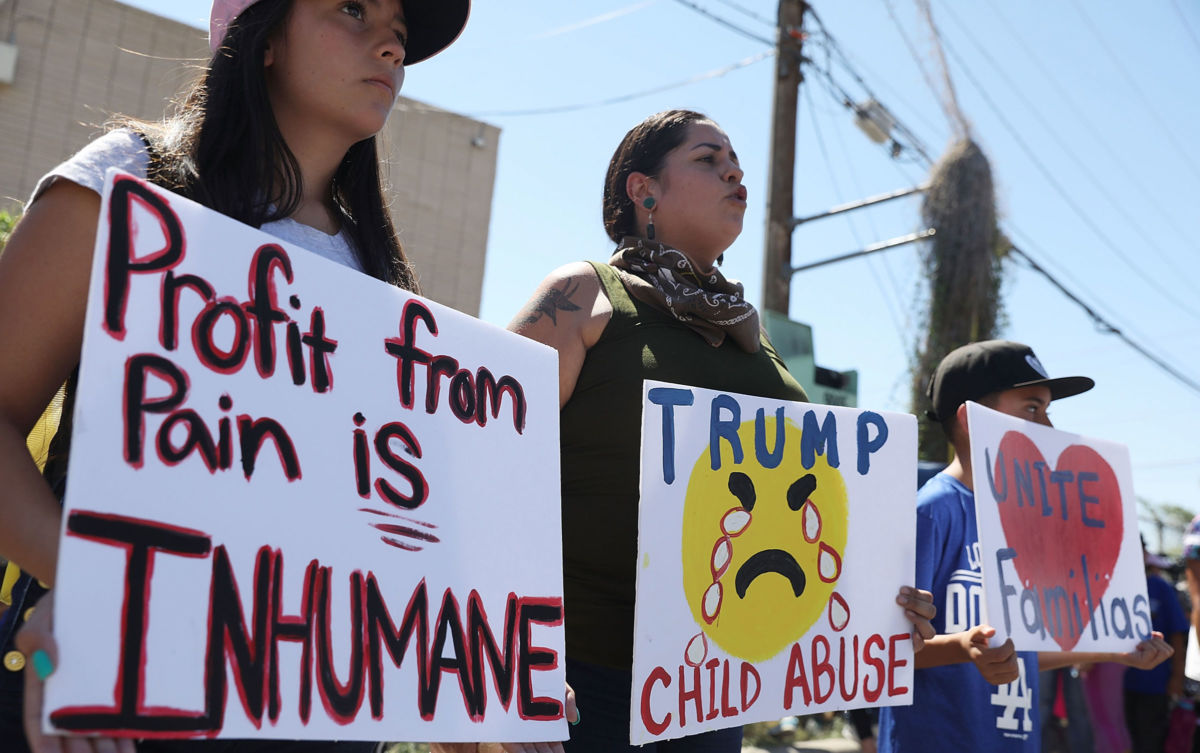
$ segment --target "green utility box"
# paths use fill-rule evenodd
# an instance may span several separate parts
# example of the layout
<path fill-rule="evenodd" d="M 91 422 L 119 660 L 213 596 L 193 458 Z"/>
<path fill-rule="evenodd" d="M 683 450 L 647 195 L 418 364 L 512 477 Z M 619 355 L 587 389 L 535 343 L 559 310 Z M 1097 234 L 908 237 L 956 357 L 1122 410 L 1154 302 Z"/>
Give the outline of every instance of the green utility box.
<path fill-rule="evenodd" d="M 772 311 L 763 311 L 762 315 L 765 328 L 775 348 L 791 373 L 804 388 L 813 403 L 852 407 L 857 407 L 857 370 L 837 371 L 816 365 L 814 355 L 812 327 Z"/>

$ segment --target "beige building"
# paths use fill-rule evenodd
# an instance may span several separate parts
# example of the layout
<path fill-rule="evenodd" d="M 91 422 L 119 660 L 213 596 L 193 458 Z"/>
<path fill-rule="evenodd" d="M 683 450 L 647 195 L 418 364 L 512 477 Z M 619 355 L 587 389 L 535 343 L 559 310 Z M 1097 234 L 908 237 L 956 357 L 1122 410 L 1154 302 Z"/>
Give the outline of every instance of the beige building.
<path fill-rule="evenodd" d="M 40 176 L 100 133 L 100 127 L 113 112 L 151 119 L 159 117 L 171 99 L 190 81 L 209 54 L 205 32 L 110 0 L 0 0 L 0 209 L 18 209 Z M 424 295 L 472 315 L 478 315 L 500 130 L 487 124 L 403 98 L 382 136 L 393 215 L 407 252 L 418 270 Z"/>

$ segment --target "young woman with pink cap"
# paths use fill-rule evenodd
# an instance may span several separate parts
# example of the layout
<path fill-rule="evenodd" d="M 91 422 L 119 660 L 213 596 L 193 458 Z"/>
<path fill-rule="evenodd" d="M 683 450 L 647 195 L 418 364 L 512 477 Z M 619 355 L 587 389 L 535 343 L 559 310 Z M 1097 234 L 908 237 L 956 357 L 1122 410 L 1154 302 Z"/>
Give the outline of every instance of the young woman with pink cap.
<path fill-rule="evenodd" d="M 54 647 L 49 634 L 51 598 L 32 605 L 54 582 L 71 399 L 80 352 L 89 272 L 105 171 L 114 166 L 132 172 L 234 218 L 389 283 L 414 291 L 417 284 L 393 229 L 381 191 L 375 135 L 382 129 L 401 88 L 405 67 L 436 54 L 456 39 L 466 22 L 471 0 L 214 0 L 211 13 L 211 61 L 173 115 L 159 122 L 125 121 L 41 179 L 0 260 L 0 320 L 10 324 L 0 329 L 0 490 L 0 555 L 23 566 L 12 607 L 0 618 L 0 652 L 13 666 L 0 671 L 0 751 L 28 751 L 241 751 L 371 750 L 375 744 L 203 742 L 147 742 L 42 736 L 39 731 L 40 680 L 53 671 Z M 53 443 L 43 479 L 25 447 L 25 437 L 62 384 L 68 384 L 63 428 Z M 22 731 L 22 696 L 29 697 L 24 712 L 28 743 Z"/>

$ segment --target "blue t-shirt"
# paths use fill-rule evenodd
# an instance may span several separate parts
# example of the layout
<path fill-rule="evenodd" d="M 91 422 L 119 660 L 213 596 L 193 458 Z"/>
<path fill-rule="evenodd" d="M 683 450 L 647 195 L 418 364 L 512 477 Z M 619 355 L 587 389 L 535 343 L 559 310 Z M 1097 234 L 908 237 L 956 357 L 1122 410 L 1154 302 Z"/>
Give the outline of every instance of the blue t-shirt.
<path fill-rule="evenodd" d="M 1189 627 L 1189 621 L 1183 611 L 1174 588 L 1164 579 L 1156 575 L 1147 575 L 1147 590 L 1153 629 L 1161 632 L 1168 640 L 1172 634 L 1185 633 Z M 1127 669 L 1124 678 L 1124 689 L 1146 694 L 1165 694 L 1171 673 L 1172 661 L 1165 661 L 1150 670 Z"/>
<path fill-rule="evenodd" d="M 883 707 L 879 724 L 879 750 L 883 753 L 908 753 L 935 750 L 987 753 L 1037 753 L 1040 749 L 1040 726 L 1038 718 L 1038 665 L 1036 652 L 1020 652 L 1020 678 L 1002 687 L 987 682 L 971 662 L 915 670 L 912 706 Z M 932 623 L 939 634 L 963 632 L 978 625 L 983 599 L 982 576 L 973 493 L 953 477 L 940 472 L 919 491 L 917 499 L 916 585 L 933 593 L 937 614 Z"/>

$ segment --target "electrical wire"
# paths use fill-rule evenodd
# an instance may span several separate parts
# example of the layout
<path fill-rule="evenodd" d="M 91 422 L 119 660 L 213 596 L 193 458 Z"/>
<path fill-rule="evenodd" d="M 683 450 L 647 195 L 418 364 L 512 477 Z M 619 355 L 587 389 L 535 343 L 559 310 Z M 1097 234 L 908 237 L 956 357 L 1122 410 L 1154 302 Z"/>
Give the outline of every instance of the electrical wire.
<path fill-rule="evenodd" d="M 1080 307 L 1102 332 L 1114 335 L 1161 370 L 1200 395 L 1200 384 L 1166 361 L 1152 352 L 1124 330 L 1119 327 L 1072 291 L 1027 252 L 1014 244 L 1009 247 L 1014 258 L 1023 262 L 1048 281 L 1071 302 Z M 964 70 L 975 87 L 997 114 L 1001 121 L 1035 163 L 1041 170 L 1041 164 L 997 108 L 951 46 L 947 45 L 947 50 Z M 853 103 L 847 92 L 839 86 L 828 69 L 811 64 L 810 69 L 820 74 L 820 78 L 826 83 L 829 93 L 844 106 L 852 107 Z M 904 128 L 913 147 L 928 160 L 927 151 L 914 132 Z M 843 65 L 867 92 L 871 90 L 843 57 Z M 825 38 L 835 50 L 839 45 L 813 12 Z M 910 182 L 914 182 L 901 163 L 893 159 L 892 163 L 900 174 Z M 1065 199 L 1067 195 L 1051 176 L 1046 176 Z M 1084 214 L 1085 220 L 1100 237 L 1103 242 L 1107 240 Z M 1020 231 L 1009 223 L 1005 223 L 1006 229 L 1011 233 Z M 1140 275 L 1140 270 L 1134 269 Z"/>
<path fill-rule="evenodd" d="M 573 23 L 531 36 L 530 41 L 546 39 L 569 33 L 610 21 L 640 10 L 658 1 L 656 0 L 643 0 L 637 3 L 600 14 L 581 21 Z"/>
<path fill-rule="evenodd" d="M 836 39 L 830 32 L 814 9 L 810 7 L 809 14 L 818 25 L 820 33 L 815 39 L 827 53 L 827 62 L 824 69 L 816 65 L 815 59 L 806 59 L 810 69 L 815 70 L 821 75 L 848 109 L 855 110 L 854 100 L 845 89 L 837 83 L 832 74 L 832 60 L 836 56 L 841 67 L 869 97 L 882 104 L 884 100 L 878 96 L 854 67 Z M 925 162 L 927 166 L 933 163 L 926 147 L 913 131 L 896 116 L 894 112 L 889 111 L 895 121 L 892 131 L 900 136 L 896 141 L 905 143 L 917 153 Z"/>
<path fill-rule="evenodd" d="M 896 125 L 893 126 L 892 145 L 884 145 L 893 161 L 912 154 L 911 159 L 927 167 L 932 164 L 932 160 L 922 142 L 906 130 L 899 120 L 895 119 Z M 830 96 L 849 112 L 855 115 L 862 114 L 854 99 L 833 77 L 829 69 L 810 64 L 807 68 L 825 87 Z M 879 102 L 878 98 L 871 97 Z"/>
<path fill-rule="evenodd" d="M 904 333 L 912 329 L 912 310 L 906 311 L 902 303 L 904 296 L 894 272 L 888 260 L 889 254 L 865 256 L 865 260 L 873 275 L 876 275 L 875 264 L 883 267 L 893 297 L 889 303 L 894 302 L 895 311 L 903 312 L 903 316 L 895 315 L 900 342 L 904 344 L 905 340 Z M 841 129 L 834 128 L 833 133 L 841 153 L 854 195 L 861 196 L 867 195 L 857 174 Z M 862 214 L 873 237 L 880 238 L 881 234 L 873 219 L 872 206 Z M 853 232 L 856 226 L 852 219 L 853 215 L 846 213 L 846 218 Z M 855 236 L 859 249 L 865 246 L 855 231 Z M 834 172 L 830 163 L 826 160 L 833 181 Z M 880 285 L 881 291 L 887 299 L 887 289 Z M 816 109 L 810 98 L 810 107 L 815 113 Z M 845 201 L 844 194 L 838 197 L 839 202 Z M 912 355 L 910 349 L 905 349 L 911 360 Z M 899 321 L 902 317 L 903 323 Z"/>
<path fill-rule="evenodd" d="M 826 45 L 821 45 L 821 49 L 827 54 L 823 67 L 815 57 L 805 57 L 804 69 L 815 77 L 824 87 L 831 98 L 852 114 L 859 115 L 860 111 L 855 99 L 835 78 L 832 72 L 832 48 Z M 906 154 L 910 151 L 923 159 L 926 165 L 932 164 L 919 140 L 914 137 L 911 141 L 912 150 L 904 150 L 901 142 L 905 140 L 906 130 L 901 122 L 896 118 L 896 124 L 893 128 L 893 141 L 901 146 L 898 152 L 894 146 L 890 150 L 893 160 Z M 882 104 L 880 100 L 864 86 L 867 96 Z M 852 78 L 858 74 L 851 73 Z"/>
<path fill-rule="evenodd" d="M 1042 260 L 1041 264 L 1054 274 L 1064 285 L 1086 292 L 1086 288 L 1074 275 L 1070 269 L 1056 262 L 1053 254 L 1045 250 L 1029 234 L 1018 228 L 1011 219 L 1004 221 L 1004 231 L 1009 241 L 1016 237 L 1021 246 Z M 1148 342 L 1153 341 L 1146 334 L 1128 323 L 1121 323 L 1121 318 L 1111 306 L 1104 303 L 1105 298 L 1089 295 L 1092 300 L 1100 302 L 1089 304 L 1092 308 L 1104 314 L 1108 320 L 1117 321 L 1123 331 L 1141 341 Z"/>
<path fill-rule="evenodd" d="M 863 79 L 870 78 L 878 86 L 887 93 L 889 102 L 902 104 L 913 118 L 931 132 L 940 132 L 942 128 L 925 117 L 923 113 L 924 108 L 915 105 L 887 82 L 885 77 L 881 76 L 867 65 L 859 58 L 847 51 L 835 42 L 836 50 L 839 57 L 844 59 L 845 68 L 856 70 L 861 70 Z M 934 89 L 935 100 L 938 95 Z"/>
<path fill-rule="evenodd" d="M 1041 275 L 1066 297 L 1082 309 L 1093 321 L 1096 326 L 1105 333 L 1115 335 L 1130 347 L 1188 388 L 1200 396 L 1200 383 L 1188 376 L 1148 350 L 1102 316 L 1090 306 L 1066 287 L 1026 252 L 1016 245 L 1011 245 L 1009 251 L 1022 259 L 1034 271 Z"/>
<path fill-rule="evenodd" d="M 1175 149 L 1176 154 L 1191 168 L 1193 174 L 1200 180 L 1200 169 L 1170 128 L 1144 93 L 1143 89 L 1133 78 L 1118 57 L 1104 40 L 1091 18 L 1077 0 L 1071 0 L 1077 11 L 1083 19 L 1089 30 L 1128 85 L 1130 89 L 1142 103 L 1144 109 L 1157 123 Z"/>
<path fill-rule="evenodd" d="M 1023 57 L 1036 67 L 1044 81 L 1052 87 L 1067 111 L 1079 115 L 1085 111 L 1074 100 L 1066 87 L 1059 82 L 1058 78 L 1041 59 L 1036 52 L 1024 39 L 1025 35 L 1016 30 L 993 0 L 987 0 L 993 12 L 1004 26 L 1013 40 L 1021 47 Z M 1078 117 L 1077 122 L 1100 146 L 1109 162 L 1117 167 L 1126 181 L 1135 188 L 1142 197 L 1154 196 L 1154 191 L 1147 187 L 1137 174 L 1122 157 L 1122 150 L 1113 148 L 1105 139 L 1102 132 L 1094 127 L 1084 117 Z M 1149 201 L 1148 205 L 1154 210 L 1161 222 L 1172 230 L 1185 246 L 1193 246 L 1196 242 L 1195 235 L 1181 227 L 1173 214 L 1165 210 L 1161 202 Z"/>
<path fill-rule="evenodd" d="M 1199 52 L 1200 50 L 1200 38 L 1183 12 L 1179 5 L 1178 0 L 1172 0 L 1172 5 L 1174 10 L 1179 17 L 1183 27 L 1184 27 Z"/>
<path fill-rule="evenodd" d="M 831 74 L 827 71 L 819 71 L 826 80 L 827 85 L 831 87 L 831 93 L 837 98 L 842 100 L 844 105 L 850 107 L 851 97 L 833 79 Z M 909 129 L 901 124 L 901 129 L 916 150 L 928 159 L 927 151 L 913 132 Z M 813 14 L 821 28 L 823 38 L 827 40 L 829 48 L 834 51 L 840 51 L 840 47 L 832 35 L 828 30 L 820 21 L 819 17 L 814 12 Z M 860 75 L 852 67 L 844 54 L 841 54 L 841 63 L 843 68 L 847 69 L 851 76 L 863 86 L 864 90 L 870 91 L 870 87 L 862 80 Z M 1176 299 L 1167 292 L 1166 297 L 1175 300 L 1178 304 L 1178 299 Z M 901 174 L 907 177 L 907 173 L 897 167 Z M 1034 158 L 1035 163 L 1041 168 L 1040 162 Z M 1101 236 L 1102 240 L 1108 242 L 1106 237 Z M 1065 195 L 1065 192 L 1060 189 L 1059 192 Z M 1141 272 L 1135 268 L 1135 272 L 1141 274 Z M 973 81 L 979 89 L 978 82 Z M 1013 130 L 1010 126 L 1010 132 Z M 961 57 L 959 61 L 961 64 Z"/>
<path fill-rule="evenodd" d="M 812 101 L 810 89 L 805 89 L 804 93 L 809 106 L 808 109 L 817 145 L 837 199 L 839 203 L 845 202 L 845 194 L 841 188 L 816 115 L 815 106 Z M 869 257 L 867 257 L 868 268 L 884 301 L 901 345 L 905 344 L 905 336 L 891 298 L 887 294 L 883 284 Z M 863 241 L 852 216 L 847 213 L 844 217 L 859 249 L 866 245 Z"/>
<path fill-rule="evenodd" d="M 774 48 L 753 55 L 726 66 L 693 76 L 687 79 L 619 96 L 586 103 L 526 109 L 485 111 L 472 113 L 467 116 L 472 118 L 529 116 L 534 115 L 560 114 L 598 108 L 612 105 L 686 86 L 702 81 L 721 77 L 731 72 L 754 64 L 774 56 Z"/>
<path fill-rule="evenodd" d="M 1134 263 L 1102 230 L 1071 195 L 1039 158 L 992 98 L 987 90 L 966 65 L 963 59 L 944 37 L 943 44 L 947 52 L 951 55 L 996 117 L 1036 168 L 1072 211 L 1097 238 L 1140 279 L 1177 307 L 1195 317 L 1200 318 L 1200 311 L 1184 302 Z"/>
<path fill-rule="evenodd" d="M 726 28 L 745 37 L 770 45 L 774 47 L 775 43 L 774 40 L 768 39 L 755 33 L 734 24 L 689 0 L 674 0 L 678 3 L 704 16 Z"/>
<path fill-rule="evenodd" d="M 860 196 L 866 195 L 852 160 L 841 129 L 834 128 L 833 132 L 843 158 L 855 195 Z M 888 255 L 866 256 L 867 265 L 874 265 L 877 261 L 884 268 L 891 286 L 891 290 L 898 309 L 903 309 L 899 302 L 904 299 L 899 284 L 891 267 L 887 260 Z M 881 234 L 873 219 L 873 214 L 869 211 L 864 214 L 866 223 L 874 237 L 879 238 Z M 911 325 L 911 317 L 906 313 L 904 325 L 906 331 Z M 839 202 L 845 201 L 844 197 L 839 197 Z M 847 220 L 850 221 L 851 215 L 847 213 Z M 859 247 L 863 246 L 860 240 Z"/>
<path fill-rule="evenodd" d="M 892 286 L 892 292 L 896 300 L 890 297 L 875 265 L 876 259 L 873 254 L 863 259 L 882 298 L 895 331 L 901 351 L 905 354 L 908 370 L 896 378 L 891 387 L 893 400 L 897 390 L 904 390 L 907 396 L 911 372 L 915 366 L 914 351 L 908 346 L 906 333 L 911 324 L 911 311 L 905 312 L 903 325 L 898 311 L 904 311 L 904 307 L 900 302 L 904 298 L 884 254 L 877 261 L 884 266 Z M 816 115 L 817 108 L 811 94 L 811 87 L 806 87 L 804 91 L 816 140 L 829 178 L 839 202 L 845 201 L 845 195 L 841 188 Z M 848 153 L 839 129 L 834 129 L 851 175 L 852 182 L 858 195 L 863 193 L 848 157 Z M 866 247 L 853 216 L 848 212 L 843 216 L 858 248 Z M 865 217 L 874 237 L 881 236 L 871 219 L 869 206 Z"/>
<path fill-rule="evenodd" d="M 1149 240 L 1152 236 L 1126 207 L 1114 197 L 1104 183 L 1074 151 L 1059 133 L 1060 129 L 1053 126 L 1029 100 L 1018 85 L 1008 76 L 1004 69 L 971 33 L 952 8 L 953 3 L 943 3 L 943 9 L 980 55 L 993 67 L 1000 77 L 1011 89 L 1058 146 L 1062 154 L 1069 158 L 1092 186 L 1111 206 L 1146 242 L 1145 248 L 1151 251 L 1170 268 L 1176 279 L 1186 280 L 1195 287 L 1195 281 L 1160 248 Z"/>
<path fill-rule="evenodd" d="M 1071 269 L 1058 262 L 1053 253 L 1048 251 L 1034 240 L 1032 236 L 1019 227 L 1009 218 L 1003 219 L 1005 238 L 1010 242 L 1015 240 L 1044 260 L 1044 265 L 1052 268 L 1059 278 L 1080 289 L 1084 288 L 1080 280 L 1076 277 Z M 1095 307 L 1104 311 L 1111 317 L 1115 316 L 1115 311 L 1110 307 L 1099 304 L 1094 304 Z"/>
<path fill-rule="evenodd" d="M 773 29 L 777 26 L 776 21 L 765 18 L 737 3 L 732 0 L 717 0 L 722 4 L 733 9 L 738 11 L 747 16 L 767 25 Z"/>
<path fill-rule="evenodd" d="M 942 36 L 939 28 L 933 17 L 930 0 L 913 0 L 917 7 L 923 16 L 930 30 L 933 41 L 933 50 L 938 62 L 945 90 L 939 101 L 948 119 L 955 128 L 957 136 L 961 139 L 967 138 L 970 132 L 970 125 L 959 106 L 956 88 L 943 52 Z"/>
<path fill-rule="evenodd" d="M 806 58 L 805 63 L 823 77 L 831 94 L 847 108 L 856 114 L 860 114 L 853 97 L 833 78 L 832 69 L 835 57 L 842 70 L 862 89 L 866 96 L 882 105 L 885 99 L 877 95 L 837 40 L 829 31 L 814 8 L 809 6 L 809 14 L 817 24 L 818 32 L 810 36 L 810 41 L 822 49 L 826 54 L 826 66 L 822 68 L 816 64 L 815 58 L 810 59 Z M 893 141 L 902 145 L 907 144 L 911 150 L 916 152 L 927 167 L 933 164 L 927 145 L 890 109 L 885 106 L 894 121 L 893 129 Z M 904 100 L 905 105 L 918 112 L 920 111 Z M 920 118 L 927 125 L 928 121 Z"/>
<path fill-rule="evenodd" d="M 941 93 L 933 80 L 915 46 L 910 39 L 894 10 L 892 0 L 885 0 L 885 6 L 890 17 L 911 57 L 917 66 L 925 83 L 935 100 L 941 101 Z"/>

